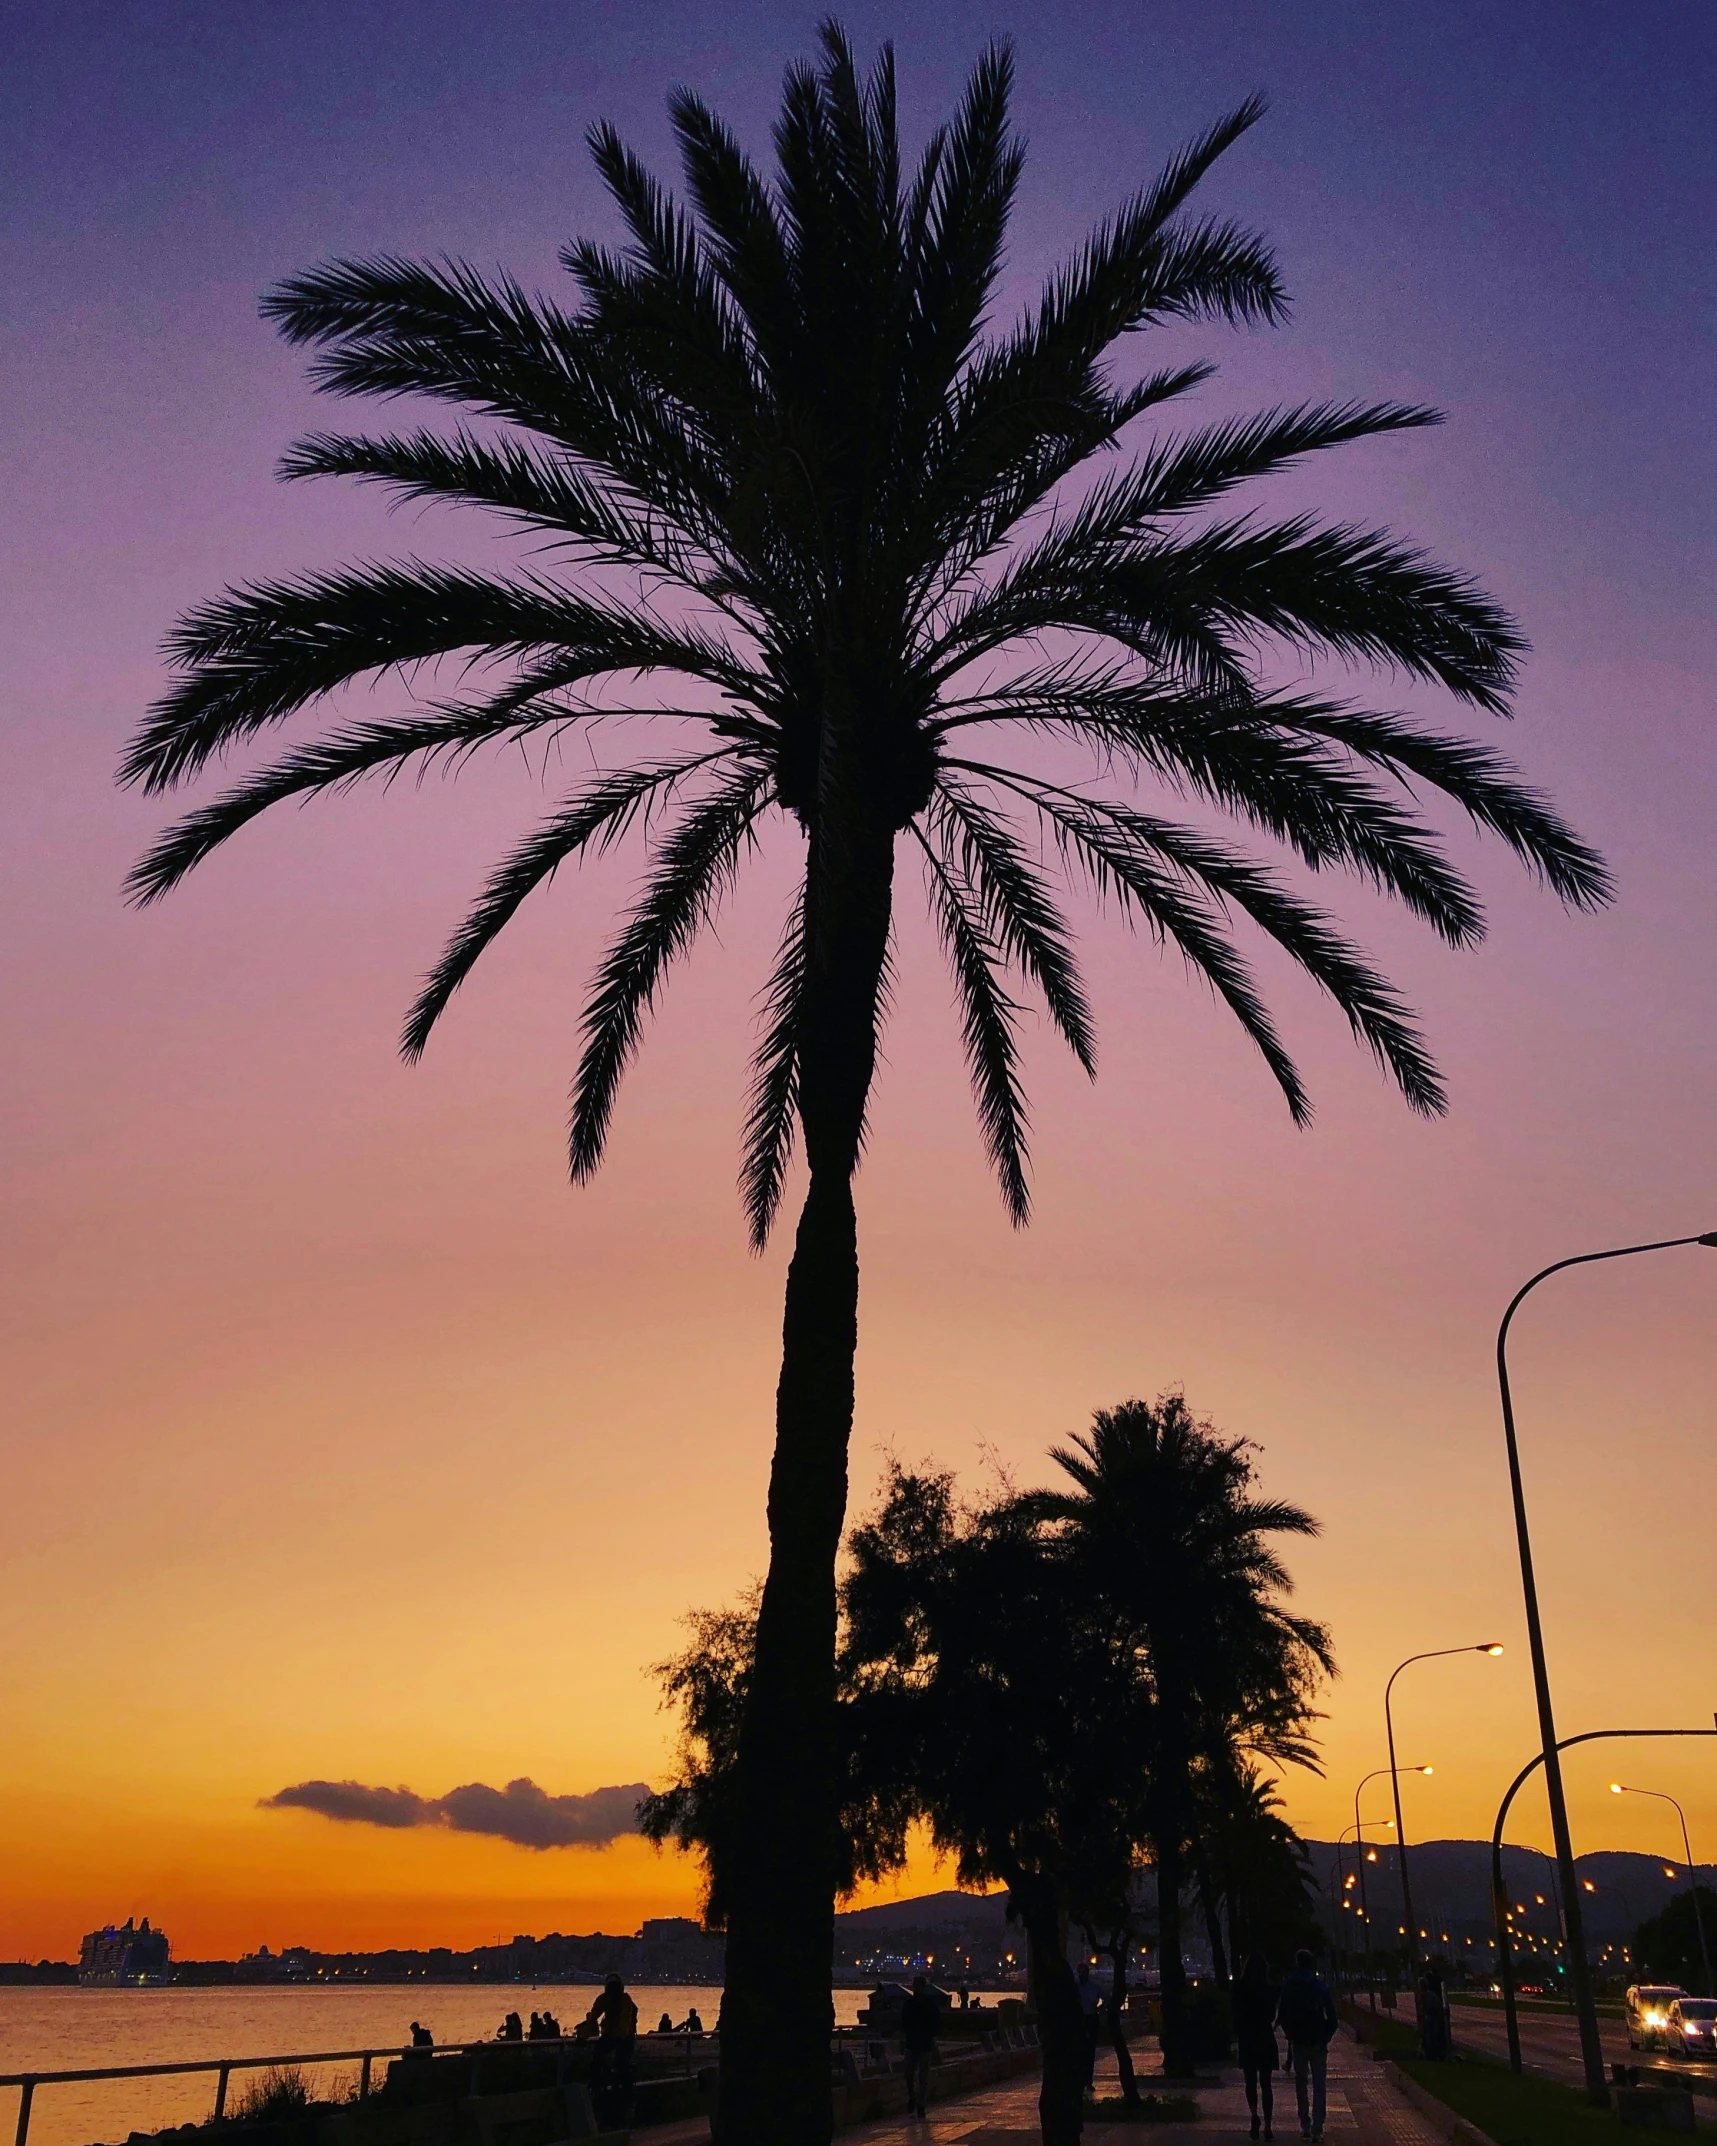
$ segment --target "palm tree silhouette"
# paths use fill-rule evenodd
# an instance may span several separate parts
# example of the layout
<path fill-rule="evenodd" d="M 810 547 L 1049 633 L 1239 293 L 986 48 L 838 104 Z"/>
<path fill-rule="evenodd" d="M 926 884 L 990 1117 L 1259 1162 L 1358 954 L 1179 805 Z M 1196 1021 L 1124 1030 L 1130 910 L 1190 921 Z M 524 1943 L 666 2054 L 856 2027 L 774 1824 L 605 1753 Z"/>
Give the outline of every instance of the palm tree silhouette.
<path fill-rule="evenodd" d="M 1146 1655 L 1155 1694 L 1153 1756 L 1145 1803 L 1156 1868 L 1165 2072 L 1190 2074 L 1180 1916 L 1189 1844 L 1197 1837 L 1199 1769 L 1231 1767 L 1246 1752 L 1292 1762 L 1315 1763 L 1308 1733 L 1315 1682 L 1334 1668 L 1324 1627 L 1283 1607 L 1292 1581 L 1268 1537 L 1316 1535 L 1319 1525 L 1298 1506 L 1253 1496 L 1253 1450 L 1246 1440 L 1225 1438 L 1193 1416 L 1182 1395 L 1172 1392 L 1153 1404 L 1135 1400 L 1096 1414 L 1091 1431 L 1050 1452 L 1073 1486 L 1068 1491 L 1035 1493 L 1027 1501 L 1040 1518 L 1067 1530 L 1073 1569 L 1113 1622 L 1116 1644 Z"/>
<path fill-rule="evenodd" d="M 1027 1127 L 1017 1036 L 1022 978 L 1088 1072 L 1095 1039 L 1066 920 L 1030 834 L 1210 983 L 1258 1048 L 1300 1122 L 1310 1105 L 1233 933 L 1247 919 L 1322 987 L 1417 1111 L 1444 1107 L 1437 1074 L 1402 999 L 1325 915 L 1258 861 L 1200 826 L 1043 771 L 1012 750 L 1045 739 L 1089 748 L 1101 773 L 1232 815 L 1318 869 L 1342 868 L 1392 894 L 1456 946 L 1480 937 L 1478 901 L 1413 808 L 1414 785 L 1454 800 L 1575 906 L 1607 898 L 1603 864 L 1501 760 L 1412 720 L 1266 682 L 1271 651 L 1386 667 L 1503 714 L 1522 643 L 1506 615 L 1472 584 L 1375 530 L 1227 513 L 1232 488 L 1338 444 L 1434 423 L 1433 411 L 1385 404 L 1288 407 L 1163 438 L 1092 473 L 1128 427 L 1205 380 L 1207 363 L 1111 372 L 1115 346 L 1166 321 L 1275 322 L 1285 296 L 1261 238 L 1184 212 L 1197 183 L 1262 112 L 1249 101 L 1198 138 L 1096 232 L 1013 329 L 987 323 L 1023 154 L 1007 123 L 1012 61 L 1002 45 L 980 59 L 955 116 L 904 170 L 890 53 L 863 79 L 844 34 L 825 26 L 818 63 L 788 72 L 769 182 L 695 93 L 671 101 L 691 208 L 680 208 L 607 125 L 589 143 L 630 235 L 624 251 L 569 244 L 573 309 L 466 266 L 378 257 L 325 264 L 270 291 L 263 307 L 333 395 L 425 396 L 482 422 L 298 443 L 282 474 L 355 476 L 406 498 L 485 507 L 549 544 L 548 563 L 502 577 L 405 558 L 233 589 L 181 619 L 166 645 L 178 675 L 123 760 L 122 779 L 163 792 L 363 677 L 458 678 L 404 715 L 334 721 L 169 828 L 133 871 L 131 896 L 148 903 L 272 805 L 642 711 L 677 742 L 593 776 L 498 864 L 409 1011 L 402 1048 L 415 1059 L 464 977 L 525 900 L 570 860 L 642 836 L 649 872 L 594 976 L 572 1100 L 570 1170 L 582 1182 L 600 1163 L 619 1087 L 657 993 L 771 828 L 803 845 L 802 869 L 767 992 L 740 1175 L 753 1243 L 767 1238 L 800 1134 L 809 1175 L 787 1282 L 766 1580 L 742 1741 L 745 1817 L 730 1916 L 722 2120 L 755 2141 L 825 2136 L 832 1873 L 834 1566 L 846 1498 L 859 1280 L 853 1190 L 887 993 L 897 852 L 915 851 L 954 976 L 981 1130 L 1013 1220 L 1028 1214 Z"/>

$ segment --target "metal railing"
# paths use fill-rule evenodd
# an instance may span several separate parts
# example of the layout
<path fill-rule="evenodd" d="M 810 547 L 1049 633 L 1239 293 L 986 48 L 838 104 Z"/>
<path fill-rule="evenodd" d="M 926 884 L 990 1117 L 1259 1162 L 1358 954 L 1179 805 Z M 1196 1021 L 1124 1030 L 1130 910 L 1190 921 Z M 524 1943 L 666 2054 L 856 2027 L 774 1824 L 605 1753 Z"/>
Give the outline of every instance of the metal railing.
<path fill-rule="evenodd" d="M 14 2146 L 26 2146 L 37 2086 L 203 2074 L 217 2075 L 212 2120 L 224 2118 L 230 2077 L 235 2071 L 296 2069 L 312 2065 L 360 2062 L 358 2099 L 368 2099 L 375 2057 L 413 2059 L 463 2055 L 471 2058 L 471 2094 L 477 2093 L 484 2057 L 499 2051 L 555 2051 L 558 2074 L 564 2074 L 564 2058 L 569 2051 L 594 2049 L 596 2038 L 565 2035 L 558 2037 L 488 2037 L 478 2041 L 441 2043 L 433 2046 L 388 2044 L 369 2048 L 59 2070 L 42 2070 L 0 2075 L 0 2089 L 18 2088 L 21 2095 Z M 715 2035 L 646 2033 L 637 2038 L 639 2046 L 661 2051 L 678 2042 L 685 2076 L 691 2076 L 692 2045 L 715 2045 Z"/>

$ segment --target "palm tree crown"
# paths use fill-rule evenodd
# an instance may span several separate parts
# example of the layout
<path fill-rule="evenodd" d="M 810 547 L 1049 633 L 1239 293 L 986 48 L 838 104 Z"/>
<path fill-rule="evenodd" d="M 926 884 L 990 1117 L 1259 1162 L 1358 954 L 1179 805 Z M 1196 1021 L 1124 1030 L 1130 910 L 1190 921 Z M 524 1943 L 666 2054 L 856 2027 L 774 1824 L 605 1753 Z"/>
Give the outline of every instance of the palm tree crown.
<path fill-rule="evenodd" d="M 1198 181 L 1261 114 L 1249 101 L 1196 140 L 1098 230 L 1011 330 L 988 323 L 1022 156 L 1007 120 L 1012 61 L 1002 46 L 979 62 L 955 119 L 903 168 L 890 55 L 864 80 L 839 29 L 825 27 L 820 66 L 789 73 L 770 183 L 695 93 L 671 103 L 691 207 L 680 207 L 606 125 L 589 142 L 629 234 L 621 253 L 580 240 L 562 255 L 579 297 L 572 309 L 461 265 L 380 257 L 326 265 L 283 283 L 263 305 L 332 393 L 448 402 L 481 424 L 300 441 L 285 476 L 353 475 L 409 497 L 483 506 L 546 538 L 567 568 L 497 577 L 408 559 L 234 589 L 182 619 L 169 644 L 179 675 L 134 742 L 122 775 L 160 791 L 360 677 L 457 660 L 464 687 L 396 718 L 339 721 L 171 827 L 133 872 L 133 896 L 151 901 L 270 805 L 510 741 L 549 738 L 625 708 L 677 724 L 678 747 L 595 776 L 499 863 L 410 1010 L 403 1049 L 415 1057 L 461 981 L 526 898 L 565 862 L 644 831 L 649 875 L 599 966 L 585 1011 L 570 1133 L 574 1178 L 598 1166 L 620 1082 L 657 992 L 777 814 L 807 839 L 806 882 L 786 921 L 756 1061 L 741 1177 L 754 1242 L 770 1231 L 799 1122 L 814 1147 L 815 1054 L 861 1066 L 843 1109 L 848 1144 L 859 1141 L 887 963 L 849 1014 L 816 996 L 839 931 L 823 890 L 864 854 L 886 949 L 894 838 L 911 838 L 954 975 L 983 1135 L 1014 1219 L 1029 1205 L 1016 980 L 1030 983 L 1083 1067 L 1094 1067 L 1093 1023 L 1041 843 L 1206 977 L 1259 1049 L 1300 1121 L 1309 1102 L 1233 934 L 1249 918 L 1329 994 L 1418 1111 L 1443 1107 L 1438 1077 L 1401 998 L 1327 917 L 1251 856 L 1193 824 L 1031 769 L 1011 746 L 1042 735 L 1091 747 L 1098 769 L 1229 814 L 1319 870 L 1340 866 L 1398 898 L 1455 946 L 1481 936 L 1479 903 L 1413 806 L 1417 786 L 1453 799 L 1576 906 L 1607 898 L 1602 862 L 1491 752 L 1402 716 L 1267 683 L 1271 650 L 1387 668 L 1503 714 L 1522 642 L 1506 615 L 1471 583 L 1372 529 L 1230 513 L 1226 495 L 1317 450 L 1437 421 L 1424 407 L 1318 403 L 1163 436 L 1092 476 L 1129 427 L 1208 377 L 1203 362 L 1118 373 L 1116 346 L 1166 320 L 1277 321 L 1285 302 L 1271 252 L 1255 234 L 1186 213 Z"/>

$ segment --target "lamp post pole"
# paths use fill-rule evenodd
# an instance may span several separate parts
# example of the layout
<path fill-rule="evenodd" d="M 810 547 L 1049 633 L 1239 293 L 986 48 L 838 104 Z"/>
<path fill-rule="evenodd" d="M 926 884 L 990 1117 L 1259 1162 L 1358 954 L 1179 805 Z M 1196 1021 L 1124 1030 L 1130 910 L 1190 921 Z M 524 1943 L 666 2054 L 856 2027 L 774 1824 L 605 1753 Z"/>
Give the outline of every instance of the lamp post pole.
<path fill-rule="evenodd" d="M 1499 1643 L 1481 1643 L 1477 1645 L 1432 1650 L 1409 1657 L 1393 1671 L 1386 1685 L 1385 1697 L 1386 1731 L 1389 1754 L 1389 1767 L 1396 1824 L 1397 1844 L 1405 1914 L 1408 1978 L 1409 1986 L 1417 1991 L 1417 1931 L 1411 1897 L 1407 1851 L 1399 1792 L 1399 1770 L 1396 1762 L 1391 1705 L 1393 1684 L 1405 1668 L 1417 1662 L 1472 1652 L 1492 1656 L 1500 1655 L 1503 1650 Z M 1429 1773 L 1432 1768 L 1424 1767 L 1412 1770 Z"/>
<path fill-rule="evenodd" d="M 1518 2075 L 1522 2067 L 1508 1922 L 1508 1899 L 1502 1863 L 1503 1833 L 1514 1796 L 1545 1760 L 1541 1751 L 1522 1768 L 1506 1791 L 1498 1810 L 1492 1841 L 1493 1896 L 1499 1968 L 1503 1989 L 1510 2067 Z M 1717 1737 L 1717 1725 L 1710 1729 L 1672 1728 L 1659 1729 L 1629 1728 L 1584 1732 L 1561 1740 L 1559 1750 L 1596 1740 L 1678 1737 Z"/>
<path fill-rule="evenodd" d="M 1513 1296 L 1500 1322 L 1496 1344 L 1497 1368 L 1546 1785 L 1566 1921 L 1563 1933 L 1573 1986 L 1587 2091 L 1594 2103 L 1607 2106 L 1609 2098 L 1584 1940 L 1584 1925 L 1574 1864 L 1535 1581 L 1507 1366 L 1506 1343 L 1513 1316 L 1527 1295 L 1548 1277 L 1571 1267 L 1695 1244 L 1717 1248 L 1717 1230 L 1672 1240 L 1661 1240 L 1565 1258 L 1533 1275 Z"/>
<path fill-rule="evenodd" d="M 1365 1873 L 1365 1847 L 1360 1810 L 1360 1800 L 1364 1787 L 1389 1772 L 1389 1768 L 1379 1768 L 1362 1778 L 1356 1789 L 1354 1802 L 1355 1814 L 1354 1828 L 1359 1848 L 1359 1872 L 1361 1913 L 1365 1928 L 1365 1960 L 1369 2010 L 1375 2015 L 1377 2009 L 1375 1985 L 1371 1956 L 1369 1911 Z M 1384 1820 L 1363 1823 L 1390 1825 L 1395 1821 Z M 1409 1771 L 1430 1772 L 1429 1767 L 1415 1767 Z"/>
<path fill-rule="evenodd" d="M 1334 1934 L 1339 1926 L 1334 1903 L 1339 1900 L 1343 1910 L 1351 1913 L 1351 1904 L 1346 1899 L 1347 1881 L 1342 1851 L 1352 1827 L 1342 1829 L 1335 1843 L 1335 1877 L 1332 1893 L 1331 1923 L 1332 1931 L 1332 1974 L 1336 1973 L 1335 1964 L 1337 1941 Z M 1346 1986 L 1350 1992 L 1353 1979 L 1352 1966 L 1352 1949 L 1351 1940 L 1346 1947 Z M 1358 1844 L 1363 1851 L 1363 1841 Z"/>
<path fill-rule="evenodd" d="M 1678 1800 L 1664 1792 L 1650 1790 L 1619 1783 L 1611 1783 L 1612 1793 L 1644 1795 L 1669 1802 L 1677 1813 L 1683 1835 L 1685 1861 L 1689 1869 L 1696 1926 L 1706 1996 L 1713 1993 L 1712 1967 L 1699 1895 L 1698 1872 L 1693 1860 L 1685 1813 Z"/>

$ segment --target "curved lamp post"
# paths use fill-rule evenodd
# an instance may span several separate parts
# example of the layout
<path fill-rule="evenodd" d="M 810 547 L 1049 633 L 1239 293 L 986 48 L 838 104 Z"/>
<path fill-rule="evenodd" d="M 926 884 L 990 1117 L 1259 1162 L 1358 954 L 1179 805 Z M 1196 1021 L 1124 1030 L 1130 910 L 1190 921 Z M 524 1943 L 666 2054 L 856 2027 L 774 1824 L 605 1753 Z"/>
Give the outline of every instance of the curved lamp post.
<path fill-rule="evenodd" d="M 1331 1888 L 1332 1974 L 1335 1973 L 1335 1956 L 1339 1947 L 1336 1902 L 1339 1898 L 1345 1910 L 1351 1912 L 1351 1904 L 1346 1897 L 1348 1885 L 1353 1882 L 1346 1874 L 1343 1849 L 1354 1829 L 1350 1826 L 1342 1829 L 1335 1842 L 1334 1880 Z M 1347 1964 L 1347 1987 L 1352 1988 L 1352 1944 L 1346 1946 Z M 1363 1837 L 1356 1844 L 1363 1860 Z M 1361 1916 L 1363 1922 L 1363 1906 Z"/>
<path fill-rule="evenodd" d="M 1698 1874 L 1692 1855 L 1685 1813 L 1677 1799 L 1666 1793 L 1613 1782 L 1609 1785 L 1613 1794 L 1640 1794 L 1669 1802 L 1677 1813 L 1683 1835 L 1684 1857 L 1689 1869 L 1696 1926 L 1706 1995 L 1713 1992 L 1712 1967 L 1699 1895 Z"/>
<path fill-rule="evenodd" d="M 1504 1883 L 1502 1863 L 1502 1835 L 1514 1796 L 1546 1759 L 1541 1750 L 1519 1771 L 1502 1799 L 1493 1830 L 1492 1857 L 1493 1910 L 1497 1934 L 1498 1968 L 1503 1991 L 1510 2067 L 1517 2074 L 1523 2070 L 1508 1925 L 1508 1896 Z M 1560 1740 L 1557 1751 L 1596 1740 L 1672 1737 L 1717 1737 L 1717 1726 L 1710 1729 L 1673 1728 L 1657 1729 L 1637 1728 L 1585 1732 Z"/>
<path fill-rule="evenodd" d="M 1359 1870 L 1362 1920 L 1365 1928 L 1365 1959 L 1369 2009 L 1375 2014 L 1377 2007 L 1371 1959 L 1369 1910 L 1365 1877 L 1365 1859 L 1362 1822 L 1360 1816 L 1360 1800 L 1364 1787 L 1391 1770 L 1386 1767 L 1375 1770 L 1362 1778 L 1356 1789 L 1354 1802 L 1355 1814 L 1354 1828 L 1359 1846 Z M 1394 1826 L 1398 1821 L 1388 1819 L 1363 1822 L 1376 1825 Z M 1411 1768 L 1407 1770 L 1428 1774 L 1433 1770 L 1427 1766 Z"/>
<path fill-rule="evenodd" d="M 1417 1932 L 1411 1897 L 1407 1853 L 1399 1792 L 1399 1772 L 1396 1762 L 1392 1723 L 1391 1700 L 1393 1684 L 1405 1668 L 1417 1662 L 1468 1653 L 1499 1657 L 1504 1650 L 1498 1642 L 1419 1652 L 1400 1663 L 1387 1681 L 1385 1695 L 1386 1730 L 1389 1753 L 1389 1762 L 1405 1916 L 1409 1985 L 1417 1985 Z M 1427 1766 L 1413 1770 L 1428 1774 L 1433 1770 Z"/>
<path fill-rule="evenodd" d="M 1594 2104 L 1607 2106 L 1609 2098 L 1584 1940 L 1584 1926 L 1570 1836 L 1532 1560 L 1506 1357 L 1507 1336 L 1514 1314 L 1527 1295 L 1547 1278 L 1568 1268 L 1694 1244 L 1717 1248 L 1717 1230 L 1673 1239 L 1633 1245 L 1562 1259 L 1532 1276 L 1513 1296 L 1500 1322 L 1495 1350 L 1547 1794 L 1564 1905 L 1565 1937 L 1579 2027 L 1583 2066 L 1588 2093 Z"/>

